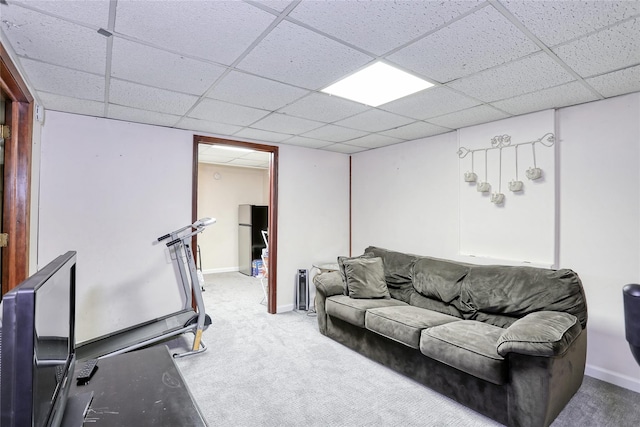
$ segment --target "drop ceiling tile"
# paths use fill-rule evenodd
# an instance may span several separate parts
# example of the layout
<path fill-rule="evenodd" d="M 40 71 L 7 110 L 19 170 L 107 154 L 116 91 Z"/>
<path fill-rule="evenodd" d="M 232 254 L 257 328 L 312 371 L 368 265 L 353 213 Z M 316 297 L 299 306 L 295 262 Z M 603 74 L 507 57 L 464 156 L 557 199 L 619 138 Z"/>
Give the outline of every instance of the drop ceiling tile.
<path fill-rule="evenodd" d="M 267 6 L 270 8 L 280 12 L 284 11 L 284 9 L 292 3 L 292 1 L 280 0 L 260 0 L 260 4 Z"/>
<path fill-rule="evenodd" d="M 507 114 L 485 105 L 481 105 L 465 110 L 456 112 L 430 119 L 429 122 L 434 124 L 452 129 L 456 129 L 497 120 L 509 117 L 509 115 Z"/>
<path fill-rule="evenodd" d="M 433 87 L 401 99 L 382 105 L 379 108 L 387 111 L 420 120 L 449 113 L 455 111 L 465 109 L 479 104 L 481 102 L 460 94 L 446 87 Z"/>
<path fill-rule="evenodd" d="M 79 71 L 72 70 L 54 65 L 30 60 L 23 57 L 21 63 L 28 78 L 31 84 L 36 90 L 89 100 L 100 101 L 104 101 L 104 93 L 105 77 Z"/>
<path fill-rule="evenodd" d="M 427 1 L 401 1 L 397 2 L 381 1 L 364 2 L 342 1 L 331 2 L 303 1 L 291 12 L 289 16 L 319 30 L 377 55 L 381 55 L 419 36 L 435 29 L 477 6 L 478 2 L 470 1 L 431 2 Z"/>
<path fill-rule="evenodd" d="M 181 115 L 185 114 L 198 99 L 198 97 L 137 84 L 124 81 L 112 78 L 110 81 L 109 102 L 115 104 L 146 110 L 154 111 L 167 114 Z"/>
<path fill-rule="evenodd" d="M 206 120 L 202 120 L 188 117 L 183 117 L 176 126 L 178 128 L 196 131 L 208 132 L 209 133 L 221 135 L 230 135 L 242 129 L 243 127 L 229 124 L 218 123 Z"/>
<path fill-rule="evenodd" d="M 358 147 L 345 144 L 338 143 L 336 144 L 330 145 L 319 149 L 323 150 L 347 154 L 352 154 L 368 150 L 367 148 L 362 147 Z"/>
<path fill-rule="evenodd" d="M 229 162 L 235 158 L 236 157 L 230 156 L 221 156 L 214 154 L 210 154 L 204 153 L 198 155 L 198 162 L 205 163 L 225 164 Z"/>
<path fill-rule="evenodd" d="M 212 99 L 203 99 L 189 114 L 190 117 L 217 122 L 242 126 L 247 126 L 265 116 L 270 112 L 245 106 L 236 105 Z"/>
<path fill-rule="evenodd" d="M 503 1 L 504 6 L 537 37 L 548 46 L 553 46 L 588 34 L 596 30 L 604 28 L 621 20 L 640 14 L 640 2 L 636 1 L 520 1 Z"/>
<path fill-rule="evenodd" d="M 291 135 L 304 133 L 323 126 L 323 123 L 319 122 L 278 113 L 273 113 L 253 124 L 251 127 Z"/>
<path fill-rule="evenodd" d="M 568 44 L 556 47 L 552 50 L 574 70 L 583 77 L 589 77 L 613 71 L 640 63 L 640 17 L 601 31 Z"/>
<path fill-rule="evenodd" d="M 291 134 L 287 134 L 269 131 L 260 129 L 250 128 L 245 128 L 234 134 L 234 137 L 239 137 L 258 141 L 273 142 L 280 142 L 285 140 L 291 137 Z"/>
<path fill-rule="evenodd" d="M 236 158 L 227 163 L 228 165 L 233 166 L 259 167 L 264 167 L 264 161 L 249 160 L 241 158 Z"/>
<path fill-rule="evenodd" d="M 321 93 L 313 93 L 291 104 L 280 110 L 280 112 L 294 116 L 316 120 L 329 123 L 366 111 L 370 108 L 362 104 L 354 102 L 335 96 L 326 95 Z"/>
<path fill-rule="evenodd" d="M 314 90 L 323 88 L 366 64 L 374 59 L 328 38 L 288 22 L 283 21 L 271 32 L 238 64 L 238 68 L 286 83 Z"/>
<path fill-rule="evenodd" d="M 95 30 L 84 27 L 13 5 L 7 6 L 3 5 L 0 10 L 2 15 L 3 31 L 17 55 L 57 65 L 70 67 L 74 69 L 104 75 L 105 71 L 106 43 L 106 38 L 99 34 Z"/>
<path fill-rule="evenodd" d="M 225 68 L 189 58 L 116 37 L 113 42 L 111 75 L 117 78 L 160 88 L 189 94 L 200 95 L 209 88 L 216 79 L 221 76 Z"/>
<path fill-rule="evenodd" d="M 411 123 L 414 120 L 381 110 L 371 109 L 370 110 L 337 122 L 334 124 L 370 132 L 377 132 L 390 129 Z"/>
<path fill-rule="evenodd" d="M 413 140 L 439 134 L 445 133 L 452 130 L 447 128 L 419 121 L 407 125 L 381 132 L 381 134 L 392 137 L 407 140 Z"/>
<path fill-rule="evenodd" d="M 266 162 L 270 161 L 271 153 L 262 151 L 253 151 L 242 155 L 240 158 L 250 160 L 254 160 L 262 162 Z"/>
<path fill-rule="evenodd" d="M 640 91 L 640 65 L 634 67 L 630 67 L 625 69 L 591 78 L 586 80 L 586 82 L 596 89 L 601 94 L 606 97 L 610 97 L 638 91 Z"/>
<path fill-rule="evenodd" d="M 329 124 L 327 125 L 303 134 L 302 136 L 330 142 L 342 142 L 366 135 L 368 133 L 362 131 Z"/>
<path fill-rule="evenodd" d="M 529 57 L 451 82 L 447 86 L 462 92 L 486 102 L 492 102 L 559 85 L 574 80 L 573 76 L 545 53 L 539 53 Z"/>
<path fill-rule="evenodd" d="M 532 112 L 578 104 L 596 100 L 598 99 L 593 93 L 582 84 L 578 82 L 573 82 L 563 85 L 538 91 L 508 99 L 492 103 L 493 106 L 514 115 L 526 114 Z"/>
<path fill-rule="evenodd" d="M 502 64 L 535 52 L 540 49 L 503 16 L 492 7 L 485 7 L 418 41 L 388 57 L 392 61 L 436 81 L 443 83 L 498 65 Z"/>
<path fill-rule="evenodd" d="M 109 0 L 79 1 L 50 1 L 28 0 L 28 3 L 24 1 L 29 7 L 36 8 L 48 14 L 56 15 L 71 20 L 81 22 L 98 27 L 106 27 L 108 24 L 109 10 Z M 13 6 L 19 6 L 20 2 L 8 1 Z"/>
<path fill-rule="evenodd" d="M 141 1 L 119 1 L 117 5 L 117 17 L 115 27 L 116 32 L 145 41 L 172 51 L 202 58 L 228 65 L 237 59 L 270 24 L 275 19 L 273 15 L 243 2 L 225 1 L 205 1 L 153 2 L 153 6 L 149 8 L 149 2 Z"/>
<path fill-rule="evenodd" d="M 65 112 L 83 115 L 102 117 L 104 114 L 104 103 L 95 101 L 78 99 L 61 95 L 44 92 L 38 92 L 37 95 L 45 110 L 49 110 Z M 46 111 L 45 113 L 45 122 L 46 120 Z"/>
<path fill-rule="evenodd" d="M 294 145 L 309 148 L 315 148 L 313 149 L 325 147 L 333 144 L 333 143 L 316 139 L 299 136 L 293 136 L 293 137 L 282 142 L 284 144 L 290 145 Z"/>
<path fill-rule="evenodd" d="M 123 120 L 147 124 L 171 127 L 180 119 L 180 116 L 160 113 L 152 111 L 142 110 L 113 104 L 109 104 L 107 117 L 114 119 Z"/>
<path fill-rule="evenodd" d="M 358 138 L 354 139 L 348 141 L 348 145 L 351 145 L 360 147 L 371 148 L 371 149 L 396 144 L 402 142 L 404 140 L 380 134 L 370 134 L 363 137 Z"/>
<path fill-rule="evenodd" d="M 208 97 L 237 104 L 270 110 L 276 110 L 310 93 L 309 91 L 270 80 L 240 72 L 232 71 L 222 79 L 208 95 Z"/>

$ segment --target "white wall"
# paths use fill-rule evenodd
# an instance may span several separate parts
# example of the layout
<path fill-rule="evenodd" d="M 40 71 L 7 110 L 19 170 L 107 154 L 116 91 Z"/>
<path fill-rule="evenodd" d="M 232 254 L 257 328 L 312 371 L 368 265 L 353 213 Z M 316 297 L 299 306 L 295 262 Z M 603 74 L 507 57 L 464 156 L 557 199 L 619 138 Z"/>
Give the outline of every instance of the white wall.
<path fill-rule="evenodd" d="M 192 144 L 193 133 L 186 131 L 48 111 L 42 134 L 39 212 L 39 230 L 31 230 L 37 235 L 38 259 L 40 267 L 66 250 L 78 250 L 77 338 L 80 342 L 175 311 L 182 301 L 172 266 L 163 245 L 154 245 L 155 238 L 189 223 L 191 219 Z M 294 277 L 298 268 L 311 268 L 312 263 L 329 259 L 346 252 L 348 245 L 348 155 L 288 146 L 280 146 L 279 178 L 278 312 L 293 308 Z"/>
<path fill-rule="evenodd" d="M 166 246 L 153 244 L 156 238 L 191 222 L 191 164 L 192 136 L 186 132 L 156 127 L 49 111 L 42 135 L 38 252 L 39 265 L 43 266 L 58 255 L 68 250 L 78 250 L 77 315 L 77 338 L 79 342 L 177 311 L 185 300 L 179 291 Z"/>
<path fill-rule="evenodd" d="M 458 180 L 459 182 L 456 132 L 446 134 L 395 145 L 385 148 L 358 153 L 352 157 L 352 216 L 353 255 L 360 254 L 369 244 L 399 251 L 452 258 L 458 254 Z"/>
<path fill-rule="evenodd" d="M 295 279 L 298 269 L 307 269 L 311 275 L 312 264 L 320 262 L 335 262 L 337 256 L 347 254 L 349 230 L 348 222 L 349 202 L 348 192 L 349 178 L 348 156 L 338 153 L 287 146 L 280 146 L 279 157 L 278 268 L 278 312 L 292 309 Z M 315 289 L 309 282 L 312 298 Z"/>
<path fill-rule="evenodd" d="M 640 283 L 640 93 L 610 99 L 559 110 L 560 209 L 559 214 L 560 221 L 559 260 L 561 266 L 574 269 L 582 279 L 587 297 L 589 314 L 588 333 L 588 374 L 640 392 L 640 369 L 633 359 L 625 339 L 622 297 L 622 287 L 628 283 Z"/>
<path fill-rule="evenodd" d="M 589 308 L 587 374 L 640 392 L 640 369 L 633 359 L 625 340 L 621 289 L 626 283 L 640 283 L 640 93 L 620 97 L 558 110 L 556 120 L 558 131 L 557 151 L 558 187 L 558 249 L 559 267 L 574 269 L 583 280 Z M 459 219 L 458 188 L 460 178 L 455 132 L 353 155 L 353 228 L 354 254 L 360 253 L 369 244 L 396 250 L 454 259 L 458 258 Z"/>
<path fill-rule="evenodd" d="M 269 205 L 269 171 L 264 169 L 235 167 L 229 166 L 200 163 L 198 167 L 198 218 L 207 216 L 216 218 L 217 222 L 198 237 L 198 244 L 201 250 L 202 258 L 202 269 L 205 274 L 227 271 L 238 271 L 238 206 L 242 204 Z"/>

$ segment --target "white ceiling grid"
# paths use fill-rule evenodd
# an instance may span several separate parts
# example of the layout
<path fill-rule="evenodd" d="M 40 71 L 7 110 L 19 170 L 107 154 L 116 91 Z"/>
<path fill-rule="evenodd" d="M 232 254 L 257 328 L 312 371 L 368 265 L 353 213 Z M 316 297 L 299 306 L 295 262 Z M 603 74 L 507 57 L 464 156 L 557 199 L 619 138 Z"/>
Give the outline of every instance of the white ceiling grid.
<path fill-rule="evenodd" d="M 8 0 L 0 4 L 0 39 L 12 54 L 39 102 L 47 109 L 171 127 L 247 141 L 281 143 L 345 153 L 353 153 L 448 132 L 454 129 L 545 109 L 557 108 L 640 91 L 640 1 L 520 1 L 502 0 L 474 1 L 248 1 L 202 0 L 191 1 L 69 0 Z M 375 108 L 320 93 L 321 89 L 379 59 L 436 84 L 416 94 Z M 209 153 L 209 157 L 235 164 L 243 157 Z M 242 162 L 258 167 L 263 160 L 245 158 Z"/>

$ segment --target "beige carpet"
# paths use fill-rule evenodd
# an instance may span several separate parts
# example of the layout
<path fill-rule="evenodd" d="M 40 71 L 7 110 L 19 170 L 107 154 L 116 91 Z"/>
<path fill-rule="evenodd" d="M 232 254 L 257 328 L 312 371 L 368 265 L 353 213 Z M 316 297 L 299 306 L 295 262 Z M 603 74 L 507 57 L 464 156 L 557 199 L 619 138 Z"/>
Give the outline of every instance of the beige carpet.
<path fill-rule="evenodd" d="M 317 331 L 316 318 L 297 312 L 269 315 L 261 304 L 262 292 L 259 281 L 237 273 L 206 275 L 204 299 L 213 323 L 204 333 L 203 340 L 209 348 L 206 352 L 176 361 L 190 389 L 210 426 L 472 426 L 495 426 L 499 424 L 372 361 L 323 336 Z M 615 427 L 637 426 L 640 421 L 640 395 L 586 376 L 582 388 L 556 420 L 552 426 Z"/>

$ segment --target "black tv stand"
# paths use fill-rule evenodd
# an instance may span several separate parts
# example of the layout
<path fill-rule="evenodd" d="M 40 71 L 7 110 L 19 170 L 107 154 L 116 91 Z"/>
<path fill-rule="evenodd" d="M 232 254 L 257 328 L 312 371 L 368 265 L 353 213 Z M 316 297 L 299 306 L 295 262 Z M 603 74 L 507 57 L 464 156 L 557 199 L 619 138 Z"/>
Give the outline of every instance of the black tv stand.
<path fill-rule="evenodd" d="M 196 426 L 206 426 L 204 419 L 188 388 L 176 366 L 175 362 L 166 345 L 158 345 L 139 350 L 100 359 L 99 368 L 88 383 L 84 385 L 77 385 L 74 381 L 69 394 L 70 399 L 89 393 L 93 393 L 93 398 L 88 406 L 84 420 L 86 425 L 97 426 L 151 426 L 155 427 Z M 78 362 L 75 369 L 73 380 L 84 364 Z"/>
<path fill-rule="evenodd" d="M 88 392 L 84 393 L 80 393 L 69 397 L 66 404 L 62 421 L 61 427 L 82 427 L 90 404 L 94 396 L 94 392 Z"/>

